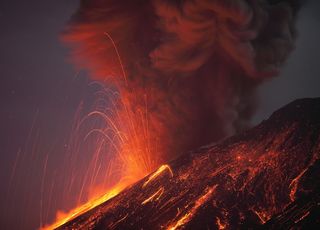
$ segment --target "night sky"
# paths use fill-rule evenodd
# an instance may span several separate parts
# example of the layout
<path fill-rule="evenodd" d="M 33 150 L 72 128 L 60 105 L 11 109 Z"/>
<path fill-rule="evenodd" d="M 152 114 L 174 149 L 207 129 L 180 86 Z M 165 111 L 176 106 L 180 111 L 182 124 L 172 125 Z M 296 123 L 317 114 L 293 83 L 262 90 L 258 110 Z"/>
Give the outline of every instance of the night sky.
<path fill-rule="evenodd" d="M 53 215 L 49 210 L 46 218 L 40 217 L 41 207 L 40 201 L 43 165 L 49 155 L 51 160 L 48 171 L 54 171 L 56 163 L 62 159 L 67 147 L 75 114 L 80 103 L 84 102 L 84 107 L 90 107 L 94 99 L 95 88 L 89 85 L 90 81 L 84 71 L 77 71 L 67 60 L 68 49 L 64 47 L 59 39 L 59 35 L 72 14 L 78 7 L 78 1 L 49 1 L 31 0 L 26 2 L 22 1 L 0 1 L 0 69 L 1 73 L 0 84 L 0 178 L 1 182 L 0 193 L 0 229 L 32 229 L 40 226 L 40 219 L 52 220 Z M 297 98 L 320 96 L 320 28 L 320 1 L 314 0 L 309 2 L 301 10 L 297 25 L 299 35 L 296 42 L 296 49 L 292 54 L 279 77 L 270 80 L 260 87 L 259 92 L 260 102 L 258 110 L 253 120 L 254 125 L 266 118 L 276 109 Z M 51 207 L 59 208 L 61 204 L 57 200 Z M 50 174 L 45 179 L 50 180 Z"/>
<path fill-rule="evenodd" d="M 315 0 L 309 0 L 300 11 L 297 23 L 298 35 L 296 43 L 296 48 L 289 58 L 279 77 L 271 79 L 260 88 L 260 98 L 261 102 L 257 113 L 254 119 L 255 124 L 270 115 L 275 110 L 295 99 L 306 97 L 320 97 L 320 70 L 319 66 L 320 54 L 320 46 L 318 45 L 320 37 L 320 17 L 319 13 L 320 6 L 320 2 Z"/>

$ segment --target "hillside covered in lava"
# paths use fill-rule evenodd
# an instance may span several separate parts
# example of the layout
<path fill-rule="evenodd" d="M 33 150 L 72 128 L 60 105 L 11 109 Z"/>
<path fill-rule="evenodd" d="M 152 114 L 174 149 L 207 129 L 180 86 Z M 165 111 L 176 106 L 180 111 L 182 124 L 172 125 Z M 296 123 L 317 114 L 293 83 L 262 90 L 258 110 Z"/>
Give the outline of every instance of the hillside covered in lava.
<path fill-rule="evenodd" d="M 320 185 L 319 181 L 320 165 L 320 98 L 315 99 L 301 99 L 293 102 L 277 111 L 267 120 L 255 127 L 241 134 L 183 155 L 175 160 L 162 167 L 106 202 L 59 227 L 59 229 L 251 229 L 289 229 L 293 227 L 302 228 L 313 226 L 320 226 Z"/>

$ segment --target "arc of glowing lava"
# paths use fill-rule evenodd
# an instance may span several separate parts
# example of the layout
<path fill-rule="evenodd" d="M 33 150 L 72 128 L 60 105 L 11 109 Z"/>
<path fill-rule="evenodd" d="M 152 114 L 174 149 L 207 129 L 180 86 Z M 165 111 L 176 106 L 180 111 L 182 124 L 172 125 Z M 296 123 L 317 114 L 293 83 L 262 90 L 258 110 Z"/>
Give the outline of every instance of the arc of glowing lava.
<path fill-rule="evenodd" d="M 300 179 L 305 173 L 308 169 L 307 167 L 306 169 L 302 170 L 302 171 L 297 177 L 293 179 L 289 185 L 289 188 L 291 188 L 289 195 L 291 201 L 293 202 L 295 199 L 295 195 L 298 187 L 298 183 Z"/>
<path fill-rule="evenodd" d="M 119 63 L 122 71 L 123 77 L 125 81 L 126 85 L 128 85 L 127 80 L 126 72 L 125 72 L 121 57 L 117 47 L 113 39 L 110 35 L 109 33 L 105 32 L 104 31 L 104 35 L 106 35 L 111 42 L 113 46 L 115 51 L 118 58 Z"/>
<path fill-rule="evenodd" d="M 170 174 L 172 178 L 173 176 L 173 172 L 169 165 L 165 164 L 158 168 L 158 170 L 154 172 L 151 176 L 149 176 L 148 180 L 143 184 L 142 188 L 143 188 L 153 180 L 159 176 L 161 174 L 166 171 L 168 171 Z"/>
<path fill-rule="evenodd" d="M 154 200 L 159 200 L 162 195 L 164 191 L 164 188 L 162 187 L 158 190 L 152 195 L 141 203 L 143 205 Z"/>

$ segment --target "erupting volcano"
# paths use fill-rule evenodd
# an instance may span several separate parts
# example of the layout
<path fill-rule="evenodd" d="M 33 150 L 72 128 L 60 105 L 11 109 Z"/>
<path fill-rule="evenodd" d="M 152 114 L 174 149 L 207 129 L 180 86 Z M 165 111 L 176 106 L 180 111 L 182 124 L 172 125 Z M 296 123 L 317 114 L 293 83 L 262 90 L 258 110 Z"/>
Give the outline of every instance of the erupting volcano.
<path fill-rule="evenodd" d="M 299 224 L 309 218 L 314 200 L 295 215 L 286 217 L 291 212 L 298 208 L 302 198 L 317 190 L 313 185 L 309 189 L 306 176 L 316 170 L 319 147 L 319 122 L 317 118 L 320 100 L 305 100 L 296 102 L 275 113 L 269 120 L 249 131 L 221 142 L 226 137 L 247 130 L 250 126 L 250 120 L 256 109 L 257 100 L 255 94 L 256 88 L 267 79 L 277 75 L 293 48 L 296 35 L 295 23 L 299 5 L 297 0 L 210 0 L 152 0 L 146 1 L 82 0 L 80 7 L 63 34 L 63 41 L 71 47 L 73 60 L 77 67 L 87 69 L 91 77 L 107 87 L 109 96 L 113 97 L 112 106 L 100 108 L 88 115 L 103 118 L 107 127 L 92 130 L 86 135 L 100 134 L 99 154 L 107 144 L 114 152 L 106 164 L 111 173 L 103 181 L 110 181 L 109 191 L 102 197 L 97 197 L 78 207 L 49 228 L 86 229 L 177 229 L 186 227 L 191 229 L 208 228 L 249 228 L 273 225 L 282 218 L 288 218 L 289 223 Z M 200 147 L 213 142 L 220 143 L 204 148 Z M 91 188 L 82 187 L 81 195 Z M 200 148 L 194 152 L 188 152 Z"/>
<path fill-rule="evenodd" d="M 59 227 L 58 229 L 227 229 L 298 229 L 308 229 L 312 226 L 320 227 L 320 186 L 319 181 L 320 159 L 320 99 L 300 99 L 275 112 L 270 118 L 254 128 L 239 135 L 234 136 L 219 143 L 201 148 L 196 151 L 188 153 L 160 168 L 110 200 Z"/>

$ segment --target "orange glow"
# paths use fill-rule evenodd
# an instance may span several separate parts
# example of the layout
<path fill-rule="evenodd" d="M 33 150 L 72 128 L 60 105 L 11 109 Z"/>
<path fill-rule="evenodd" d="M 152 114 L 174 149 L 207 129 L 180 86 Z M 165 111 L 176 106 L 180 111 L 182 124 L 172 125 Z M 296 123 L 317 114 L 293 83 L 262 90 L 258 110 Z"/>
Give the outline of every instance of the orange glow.
<path fill-rule="evenodd" d="M 211 198 L 217 186 L 217 185 L 212 186 L 214 187 L 209 188 L 207 192 L 196 201 L 194 206 L 193 206 L 189 212 L 188 212 L 177 221 L 173 224 L 168 227 L 168 230 L 174 230 L 184 225 L 189 222 L 192 218 L 193 216 L 202 205 Z"/>
<path fill-rule="evenodd" d="M 162 165 L 157 171 L 153 173 L 143 185 L 142 187 L 144 188 L 146 185 L 156 178 L 165 171 L 166 171 L 167 169 L 170 174 L 172 178 L 173 174 L 173 173 L 169 165 Z"/>
<path fill-rule="evenodd" d="M 58 220 L 54 223 L 52 225 L 46 226 L 41 230 L 49 230 L 54 229 L 77 217 L 89 210 L 99 205 L 112 198 L 121 192 L 128 184 L 124 183 L 116 186 L 101 197 L 100 197 L 93 199 L 86 203 L 74 209 L 67 213 L 62 213 L 58 214 Z"/>
<path fill-rule="evenodd" d="M 293 179 L 289 186 L 289 188 L 291 188 L 289 196 L 291 201 L 294 201 L 295 199 L 295 195 L 297 190 L 298 184 L 298 183 L 300 179 L 308 169 L 309 168 L 307 168 L 303 170 L 297 177 Z"/>
<path fill-rule="evenodd" d="M 109 126 L 103 129 L 95 129 L 89 132 L 87 136 L 91 136 L 94 132 L 101 134 L 101 139 L 109 142 L 111 146 L 115 149 L 116 153 L 110 161 L 105 163 L 110 165 L 109 169 L 111 173 L 106 174 L 106 180 L 112 177 L 114 172 L 117 172 L 120 177 L 119 182 L 108 190 L 101 197 L 101 192 L 96 192 L 100 190 L 93 186 L 89 188 L 82 188 L 85 190 L 93 190 L 91 197 L 89 197 L 88 202 L 82 204 L 65 214 L 57 215 L 57 220 L 53 224 L 42 228 L 47 230 L 56 228 L 62 225 L 80 215 L 93 208 L 94 208 L 115 196 L 125 188 L 142 178 L 155 168 L 159 162 L 156 157 L 152 158 L 150 154 L 151 152 L 148 148 L 148 142 L 144 140 L 146 139 L 148 134 L 138 126 L 145 121 L 132 115 L 134 114 L 123 104 L 123 110 L 117 112 L 117 117 L 111 117 L 105 113 L 97 111 L 88 114 L 88 117 L 97 116 L 104 119 Z M 148 180 L 150 181 L 164 170 L 168 170 L 172 174 L 170 167 L 166 165 L 159 168 Z M 113 138 L 107 135 L 107 129 L 112 129 L 115 134 Z M 119 119 L 125 117 L 125 120 Z M 141 133 L 147 136 L 139 135 Z M 95 154 L 101 154 L 100 152 Z"/>
<path fill-rule="evenodd" d="M 266 223 L 271 217 L 270 215 L 266 213 L 267 212 L 253 210 L 255 213 L 259 218 L 262 224 Z"/>
<path fill-rule="evenodd" d="M 162 186 L 160 189 L 148 198 L 141 203 L 143 205 L 151 201 L 155 200 L 159 200 L 162 195 L 164 191 L 164 189 Z"/>
<path fill-rule="evenodd" d="M 221 230 L 226 229 L 226 224 L 223 224 L 220 219 L 221 218 L 216 217 L 216 222 L 218 226 L 218 229 Z"/>
<path fill-rule="evenodd" d="M 98 104 L 96 110 L 88 114 L 85 118 L 81 120 L 78 127 L 84 124 L 87 120 L 95 118 L 104 122 L 105 126 L 91 129 L 86 135 L 85 140 L 93 137 L 97 147 L 93 155 L 93 161 L 88 163 L 93 165 L 92 168 L 87 170 L 86 178 L 93 174 L 89 187 L 83 183 L 79 196 L 79 206 L 64 214 L 57 214 L 57 220 L 51 225 L 42 229 L 53 229 L 58 227 L 87 211 L 103 203 L 109 199 L 115 196 L 125 188 L 142 178 L 158 167 L 162 163 L 161 152 L 157 151 L 157 141 L 150 143 L 153 139 L 149 131 L 149 125 L 148 100 L 147 95 L 143 98 L 144 102 L 139 106 L 132 106 L 133 102 L 129 93 L 133 89 L 128 90 L 127 79 L 120 55 L 115 43 L 109 34 L 105 32 L 104 35 L 110 40 L 119 63 L 123 79 L 120 79 L 114 86 L 122 85 L 117 91 L 103 88 L 101 95 L 107 95 L 108 99 L 99 96 L 98 100 L 103 101 L 102 106 Z M 94 183 L 98 173 L 100 161 L 98 163 L 99 155 L 113 155 L 103 164 L 107 165 L 107 171 L 103 179 L 106 183 L 99 187 Z M 172 171 L 168 165 L 163 165 L 149 178 L 148 182 L 167 169 L 172 176 Z M 84 203 L 80 201 L 81 196 L 89 194 L 88 201 Z M 106 102 L 102 100 L 110 100 L 107 108 L 104 107 Z M 108 147 L 102 148 L 102 147 L 106 142 Z M 115 179 L 118 182 L 114 183 Z"/>

